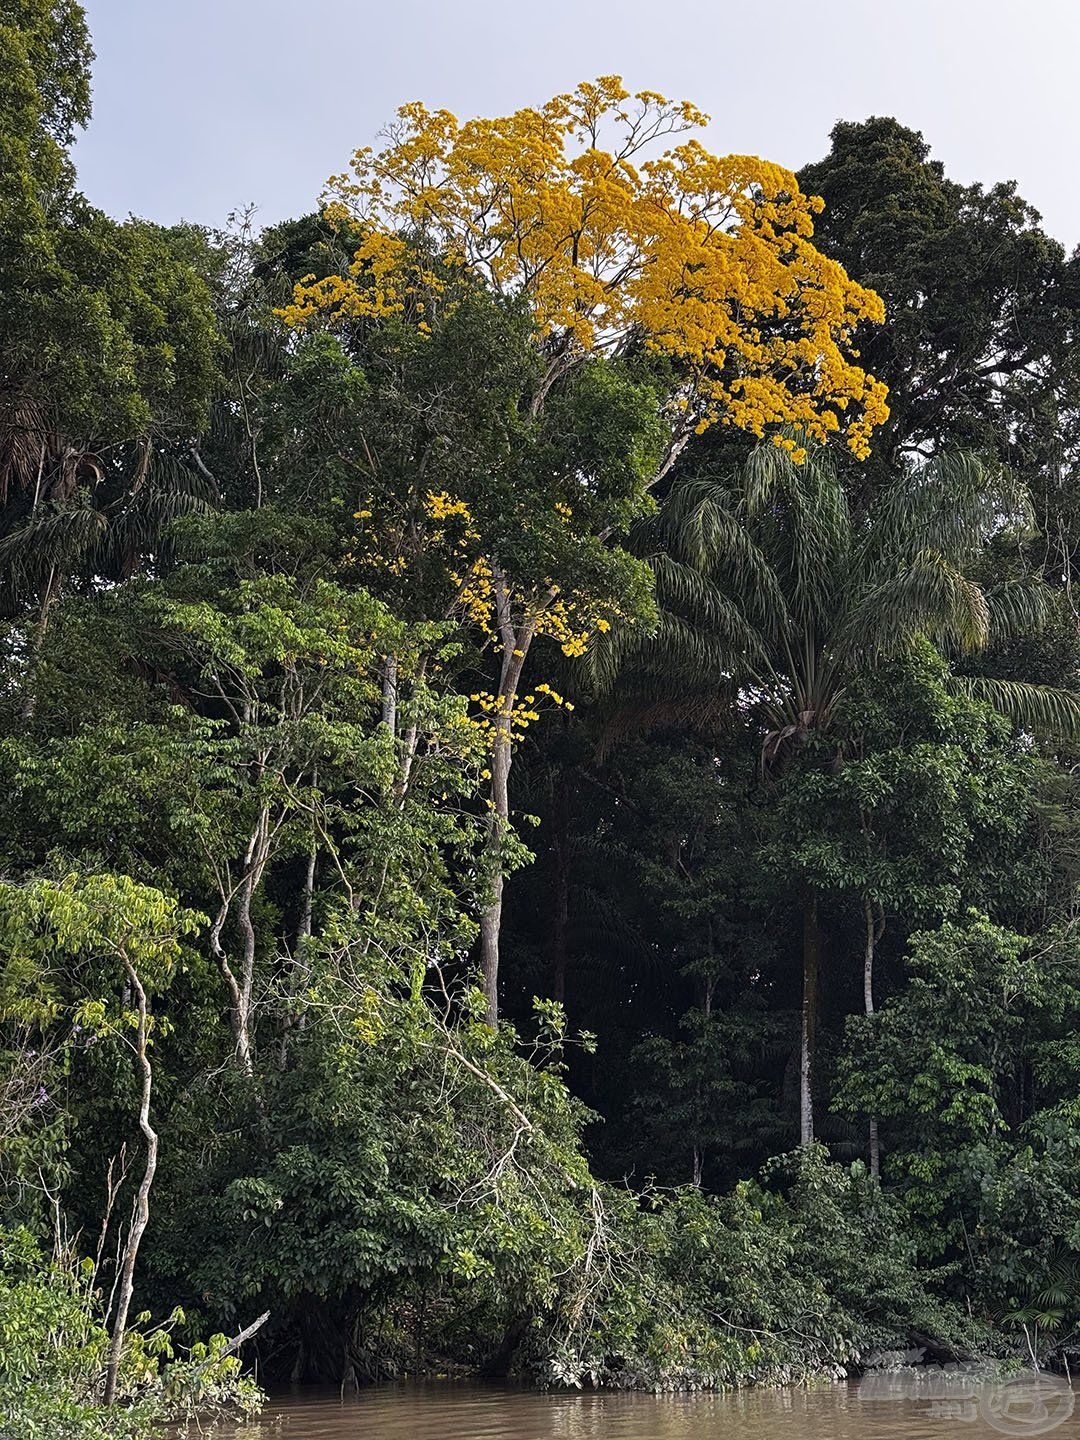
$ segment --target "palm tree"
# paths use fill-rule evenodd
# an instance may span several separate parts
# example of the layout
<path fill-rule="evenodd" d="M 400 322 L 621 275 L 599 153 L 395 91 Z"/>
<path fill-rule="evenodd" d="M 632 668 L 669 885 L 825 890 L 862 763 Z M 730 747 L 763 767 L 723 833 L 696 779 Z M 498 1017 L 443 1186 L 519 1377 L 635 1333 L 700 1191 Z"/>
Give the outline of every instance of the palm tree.
<path fill-rule="evenodd" d="M 796 761 L 811 734 L 828 734 L 851 679 L 929 638 L 951 656 L 982 650 L 992 638 L 1039 628 L 1052 612 L 1054 592 L 1034 576 L 991 585 L 975 579 L 990 544 L 1020 537 L 1031 525 L 1026 495 L 1004 470 L 990 468 L 969 454 L 954 454 L 904 471 L 867 509 L 855 509 L 825 448 L 809 447 L 800 463 L 783 447 L 764 443 L 733 475 L 677 482 L 656 516 L 639 526 L 633 541 L 654 567 L 660 619 L 650 638 L 625 628 L 594 660 L 596 678 L 630 692 L 638 715 L 647 720 L 651 709 L 670 723 L 674 708 L 739 713 L 762 729 L 762 769 L 773 774 Z M 1044 686 L 956 676 L 953 683 L 998 708 L 1027 729 L 1080 735 L 1080 695 Z M 821 938 L 815 895 L 808 891 L 803 904 L 803 988 L 800 1072 L 800 1133 L 803 1144 L 814 1139 L 812 1089 Z"/>
<path fill-rule="evenodd" d="M 164 446 L 146 440 L 116 448 L 109 460 L 73 449 L 43 464 L 32 494 L 12 490 L 0 508 L 0 613 L 26 618 L 23 719 L 32 720 L 37 701 L 36 664 L 55 605 L 68 586 L 87 588 L 130 576 L 145 558 L 161 554 L 173 521 L 190 512 L 206 509 L 216 497 L 216 485 L 194 447 Z"/>

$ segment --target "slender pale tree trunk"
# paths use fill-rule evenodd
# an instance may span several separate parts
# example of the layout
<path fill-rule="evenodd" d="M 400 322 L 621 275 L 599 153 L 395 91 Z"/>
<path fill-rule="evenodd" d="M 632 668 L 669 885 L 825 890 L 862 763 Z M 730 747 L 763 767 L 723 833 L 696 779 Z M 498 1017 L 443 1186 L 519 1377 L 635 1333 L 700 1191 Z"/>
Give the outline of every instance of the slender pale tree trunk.
<path fill-rule="evenodd" d="M 138 1025 L 136 1035 L 136 1052 L 141 1078 L 139 1125 L 147 1146 L 146 1163 L 137 1195 L 133 1218 L 121 1261 L 116 1309 L 107 1357 L 104 1402 L 108 1406 L 115 1402 L 121 1358 L 134 1285 L 134 1273 L 139 1247 L 149 1219 L 149 1198 L 156 1170 L 159 1139 L 150 1122 L 150 1105 L 152 1089 L 152 1070 L 148 1053 L 148 1006 L 145 990 L 134 967 L 124 955 L 124 963 L 130 986 L 138 1005 Z"/>
<path fill-rule="evenodd" d="M 821 938 L 816 895 L 804 901 L 803 922 L 803 991 L 800 1069 L 800 1144 L 808 1145 L 814 1142 L 813 1088 L 816 1054 L 817 1024 L 821 953 Z"/>
<path fill-rule="evenodd" d="M 312 932 L 314 891 L 318 857 L 318 833 L 313 809 L 309 852 L 306 861 L 293 955 L 293 972 L 291 978 L 291 987 L 295 995 L 306 989 L 310 974 L 310 963 L 306 951 Z M 282 1027 L 279 1067 L 283 1072 L 287 1066 L 289 1038 L 293 1026 L 300 1030 L 306 1029 L 307 1012 L 305 1008 L 294 1018 L 290 1011 L 286 1013 Z M 317 783 L 317 771 L 313 776 L 313 785 Z"/>
<path fill-rule="evenodd" d="M 55 564 L 50 570 L 41 600 L 38 615 L 31 634 L 28 659 L 27 690 L 21 710 L 21 718 L 28 723 L 34 719 L 38 702 L 39 663 L 47 632 L 52 608 L 59 588 Z"/>
<path fill-rule="evenodd" d="M 488 899 L 480 919 L 481 968 L 486 1005 L 485 1016 L 487 1023 L 494 1026 L 498 1020 L 498 980 L 500 957 L 500 937 L 505 876 L 503 869 L 502 851 L 509 822 L 508 783 L 512 759 L 512 740 L 511 717 L 516 694 L 516 686 L 511 690 L 501 690 L 502 701 L 495 718 L 491 758 L 491 786 L 487 832 L 484 851 Z"/>
<path fill-rule="evenodd" d="M 297 932 L 298 945 L 300 946 L 311 937 L 312 930 L 314 886 L 318 852 L 314 826 L 307 858 L 302 895 L 302 900 Z"/>
<path fill-rule="evenodd" d="M 865 899 L 864 906 L 866 931 L 865 940 L 864 973 L 864 1009 L 867 1016 L 874 1015 L 873 979 L 876 943 L 880 935 L 871 900 Z M 871 1174 L 877 1179 L 880 1174 L 880 1151 L 877 1120 L 872 1116 L 869 1120 L 869 1157 Z"/>
<path fill-rule="evenodd" d="M 513 623 L 509 588 L 505 577 L 497 566 L 492 566 L 497 619 L 502 651 L 498 697 L 494 713 L 491 759 L 491 785 L 484 859 L 488 898 L 480 917 L 480 946 L 482 979 L 485 998 L 485 1017 L 488 1024 L 496 1026 L 498 1019 L 498 983 L 504 880 L 502 852 L 509 823 L 508 781 L 512 762 L 512 718 L 523 666 L 535 631 L 536 615 L 526 618 L 516 632 Z"/>
<path fill-rule="evenodd" d="M 244 873 L 239 885 L 233 892 L 223 888 L 222 903 L 210 932 L 210 946 L 221 971 L 230 998 L 230 1017 L 241 1067 L 249 1079 L 254 1077 L 254 1049 L 251 1020 L 257 937 L 252 911 L 253 900 L 259 887 L 270 855 L 271 842 L 269 806 L 263 804 L 243 858 Z M 230 962 L 222 944 L 222 933 L 235 899 L 236 919 L 241 938 L 241 950 L 239 974 Z"/>
<path fill-rule="evenodd" d="M 413 716 L 406 725 L 403 737 L 399 776 L 396 785 L 396 794 L 399 808 L 403 808 L 407 797 L 412 769 L 416 756 L 419 738 L 419 729 L 414 708 Z M 426 674 L 428 659 L 426 655 L 421 657 L 415 672 L 413 689 L 415 693 L 423 684 Z"/>
<path fill-rule="evenodd" d="M 386 657 L 383 680 L 382 720 L 392 734 L 396 736 L 397 728 L 398 683 L 398 658 L 392 654 Z"/>

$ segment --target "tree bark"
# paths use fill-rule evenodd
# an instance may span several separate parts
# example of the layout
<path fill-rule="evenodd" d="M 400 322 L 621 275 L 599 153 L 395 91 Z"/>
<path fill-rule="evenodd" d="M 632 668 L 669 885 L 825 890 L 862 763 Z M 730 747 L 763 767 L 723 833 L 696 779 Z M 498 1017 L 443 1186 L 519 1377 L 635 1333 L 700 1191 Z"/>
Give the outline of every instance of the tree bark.
<path fill-rule="evenodd" d="M 298 947 L 311 936 L 312 930 L 314 885 L 317 860 L 317 843 L 313 826 L 310 851 L 307 858 L 302 896 L 302 900 L 297 932 Z"/>
<path fill-rule="evenodd" d="M 821 938 L 816 895 L 805 899 L 803 915 L 803 992 L 800 1070 L 800 1144 L 807 1145 L 814 1141 L 813 1084 L 816 1054 L 817 1019 L 821 953 Z"/>
<path fill-rule="evenodd" d="M 498 630 L 502 647 L 499 688 L 493 723 L 491 762 L 491 785 L 487 831 L 484 848 L 484 865 L 489 887 L 489 898 L 480 915 L 480 951 L 486 1022 L 494 1027 L 498 1021 L 498 990 L 499 954 L 504 885 L 502 849 L 509 822 L 508 780 L 512 761 L 512 718 L 523 666 L 535 631 L 536 615 L 528 616 L 515 632 L 508 584 L 500 569 L 492 564 Z"/>
<path fill-rule="evenodd" d="M 383 680 L 382 721 L 395 737 L 397 729 L 398 683 L 398 663 L 396 655 L 386 655 Z"/>
<path fill-rule="evenodd" d="M 396 785 L 396 794 L 399 808 L 404 808 L 407 796 L 412 769 L 416 756 L 419 738 L 419 730 L 414 708 L 412 719 L 407 724 L 403 739 L 403 750 L 399 775 Z M 428 659 L 426 655 L 421 657 L 416 669 L 413 688 L 414 697 L 425 680 Z"/>
<path fill-rule="evenodd" d="M 238 1057 L 245 1075 L 250 1079 L 254 1077 L 254 1046 L 251 1028 L 251 1018 L 257 939 L 252 912 L 252 905 L 270 855 L 271 840 L 269 806 L 263 805 L 243 858 L 244 872 L 239 886 L 232 892 L 223 889 L 222 903 L 210 932 L 210 946 L 224 978 L 230 1001 L 230 1016 Z M 241 957 L 239 978 L 230 963 L 220 940 L 235 897 L 236 901 L 236 918 L 241 937 Z"/>
<path fill-rule="evenodd" d="M 500 938 L 504 885 L 501 851 L 506 828 L 509 822 L 508 781 L 512 758 L 509 716 L 499 714 L 495 721 L 491 762 L 492 774 L 490 804 L 485 854 L 489 899 L 482 912 L 480 923 L 481 965 L 486 1006 L 485 1019 L 492 1027 L 498 1023 L 498 977 L 500 958 Z"/>
<path fill-rule="evenodd" d="M 21 719 L 28 723 L 35 718 L 38 700 L 38 675 L 40 655 L 44 645 L 52 607 L 57 593 L 57 574 L 55 564 L 50 570 L 31 637 L 27 680 L 28 688 L 21 711 Z"/>
<path fill-rule="evenodd" d="M 865 899 L 864 907 L 866 930 L 864 964 L 864 1009 L 867 1016 L 874 1015 L 873 980 L 876 942 L 879 936 L 879 932 L 871 900 Z M 871 1174 L 875 1179 L 880 1177 L 880 1150 L 877 1119 L 872 1115 L 869 1120 L 869 1157 Z"/>
<path fill-rule="evenodd" d="M 146 1164 L 136 1199 L 135 1211 L 122 1258 L 116 1312 L 108 1351 L 103 1404 L 112 1405 L 115 1401 L 121 1357 L 134 1285 L 134 1271 L 141 1240 L 149 1220 L 149 1197 L 156 1170 L 158 1150 L 158 1137 L 151 1125 L 149 1116 L 152 1087 L 152 1069 L 148 1055 L 148 1009 L 146 993 L 135 969 L 125 955 L 124 962 L 130 984 L 138 1005 L 138 1024 L 136 1040 L 136 1052 L 142 1081 L 139 1118 L 139 1124 L 147 1146 Z"/>

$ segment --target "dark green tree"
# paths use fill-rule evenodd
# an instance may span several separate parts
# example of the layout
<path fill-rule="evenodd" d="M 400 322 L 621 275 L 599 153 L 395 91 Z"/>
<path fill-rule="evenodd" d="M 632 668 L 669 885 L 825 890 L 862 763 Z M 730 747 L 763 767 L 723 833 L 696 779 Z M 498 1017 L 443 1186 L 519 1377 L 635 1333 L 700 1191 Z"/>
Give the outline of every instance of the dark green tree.
<path fill-rule="evenodd" d="M 855 677 L 931 638 L 955 653 L 979 651 L 994 634 L 1039 628 L 1051 611 L 1051 592 L 1035 577 L 984 587 L 975 577 L 988 544 L 1026 523 L 1025 497 L 1008 478 L 964 456 L 941 457 L 928 468 L 902 467 L 868 510 L 855 507 L 825 450 L 812 449 L 801 465 L 775 446 L 764 445 L 728 479 L 687 480 L 675 486 L 655 521 L 640 528 L 635 539 L 641 553 L 651 554 L 661 612 L 659 627 L 650 640 L 624 629 L 599 661 L 599 674 L 622 672 L 621 684 L 661 699 L 709 697 L 715 708 L 738 709 L 760 729 L 762 766 L 775 775 L 800 762 L 811 740 L 840 741 L 838 711 Z M 1080 699 L 1071 692 L 1014 681 L 955 678 L 954 685 L 991 701 L 1026 725 L 1075 733 L 1080 725 Z M 803 904 L 803 1008 L 801 1076 L 801 1136 L 804 1144 L 814 1139 L 812 1075 L 821 963 L 821 937 L 816 894 L 808 889 Z"/>

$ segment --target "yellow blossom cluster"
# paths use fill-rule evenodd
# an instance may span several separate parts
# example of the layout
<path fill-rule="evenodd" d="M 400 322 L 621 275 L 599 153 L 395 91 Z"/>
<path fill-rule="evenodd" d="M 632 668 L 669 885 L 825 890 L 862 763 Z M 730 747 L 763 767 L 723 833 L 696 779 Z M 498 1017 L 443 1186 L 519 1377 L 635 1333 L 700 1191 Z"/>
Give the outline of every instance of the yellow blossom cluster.
<path fill-rule="evenodd" d="M 364 523 L 373 519 L 372 509 L 361 508 L 353 512 L 353 518 L 360 523 L 359 528 L 361 544 L 356 548 L 351 548 L 342 556 L 345 563 L 358 565 L 371 571 L 398 576 L 405 574 L 409 567 L 408 561 L 396 545 L 380 538 L 375 530 Z"/>
<path fill-rule="evenodd" d="M 607 632 L 610 628 L 610 620 L 604 615 L 583 616 L 578 607 L 561 598 L 556 598 L 537 616 L 536 633 L 554 639 L 568 658 L 577 658 L 585 653 L 590 636 L 594 631 Z"/>
<path fill-rule="evenodd" d="M 813 245 L 814 219 L 823 202 L 802 193 L 792 171 L 751 156 L 716 156 L 690 137 L 654 153 L 658 145 L 707 119 L 694 107 L 647 91 L 631 96 L 616 76 L 606 76 L 542 105 L 499 118 L 459 121 L 449 112 L 413 103 L 401 109 L 384 148 L 357 150 L 349 173 L 330 180 L 330 215 L 359 226 L 363 239 L 347 276 L 305 277 L 282 314 L 290 324 L 303 325 L 316 315 L 391 315 L 412 304 L 421 328 L 446 289 L 423 256 L 438 256 L 441 273 L 459 265 L 502 292 L 526 298 L 544 338 L 556 337 L 563 363 L 597 348 L 616 349 L 634 336 L 672 359 L 688 378 L 677 402 L 682 424 L 700 431 L 719 421 L 762 436 L 769 427 L 793 424 L 820 441 L 839 434 L 857 456 L 867 454 L 870 434 L 888 415 L 885 386 L 859 366 L 853 340 L 859 324 L 883 320 L 883 302 Z M 404 232 L 420 241 L 412 248 L 399 238 Z"/>
<path fill-rule="evenodd" d="M 472 517 L 465 502 L 452 496 L 446 491 L 440 492 L 428 492 L 425 505 L 428 515 L 433 519 L 440 521 L 456 517 L 460 517 L 466 521 L 470 521 Z"/>
<path fill-rule="evenodd" d="M 375 227 L 369 228 L 356 251 L 346 276 L 306 274 L 294 288 L 293 303 L 276 312 L 293 327 L 301 327 L 317 315 L 331 313 L 350 319 L 381 318 L 404 313 L 410 303 L 420 331 L 431 333 L 427 313 L 445 290 L 445 283 L 432 268 L 418 261 L 416 250 L 394 234 Z M 343 206 L 330 203 L 324 210 L 331 223 L 343 221 L 348 211 Z"/>
<path fill-rule="evenodd" d="M 427 542 L 432 547 L 448 546 L 451 552 L 451 568 L 446 572 L 457 593 L 455 602 L 475 624 L 489 634 L 492 630 L 491 619 L 494 600 L 493 576 L 489 561 L 483 556 L 477 557 L 462 570 L 461 566 L 467 552 L 474 549 L 480 537 L 466 502 L 444 490 L 439 492 L 429 491 L 425 497 L 424 508 L 429 518 L 436 522 L 436 527 L 429 532 Z M 456 521 L 449 538 L 445 527 L 447 523 Z"/>
<path fill-rule="evenodd" d="M 479 707 L 480 714 L 469 718 L 469 724 L 490 740 L 495 731 L 497 718 L 508 722 L 511 738 L 515 739 L 540 717 L 541 698 L 569 712 L 574 710 L 574 705 L 544 681 L 535 686 L 533 691 L 520 698 L 494 694 L 487 691 L 479 691 L 469 695 L 469 700 Z"/>
<path fill-rule="evenodd" d="M 400 553 L 391 555 L 383 553 L 374 543 L 362 549 L 358 555 L 353 549 L 346 552 L 343 558 L 346 563 L 356 564 L 368 570 L 400 577 L 408 571 L 408 560 Z"/>
<path fill-rule="evenodd" d="M 488 635 L 493 634 L 494 583 L 491 565 L 485 557 L 478 557 L 464 575 L 452 573 L 450 578 L 458 588 L 457 602 L 471 621 Z"/>
<path fill-rule="evenodd" d="M 545 682 L 541 682 L 535 686 L 537 693 L 545 695 L 551 702 L 560 707 L 572 712 L 574 710 L 574 706 L 572 702 L 568 701 Z"/>

